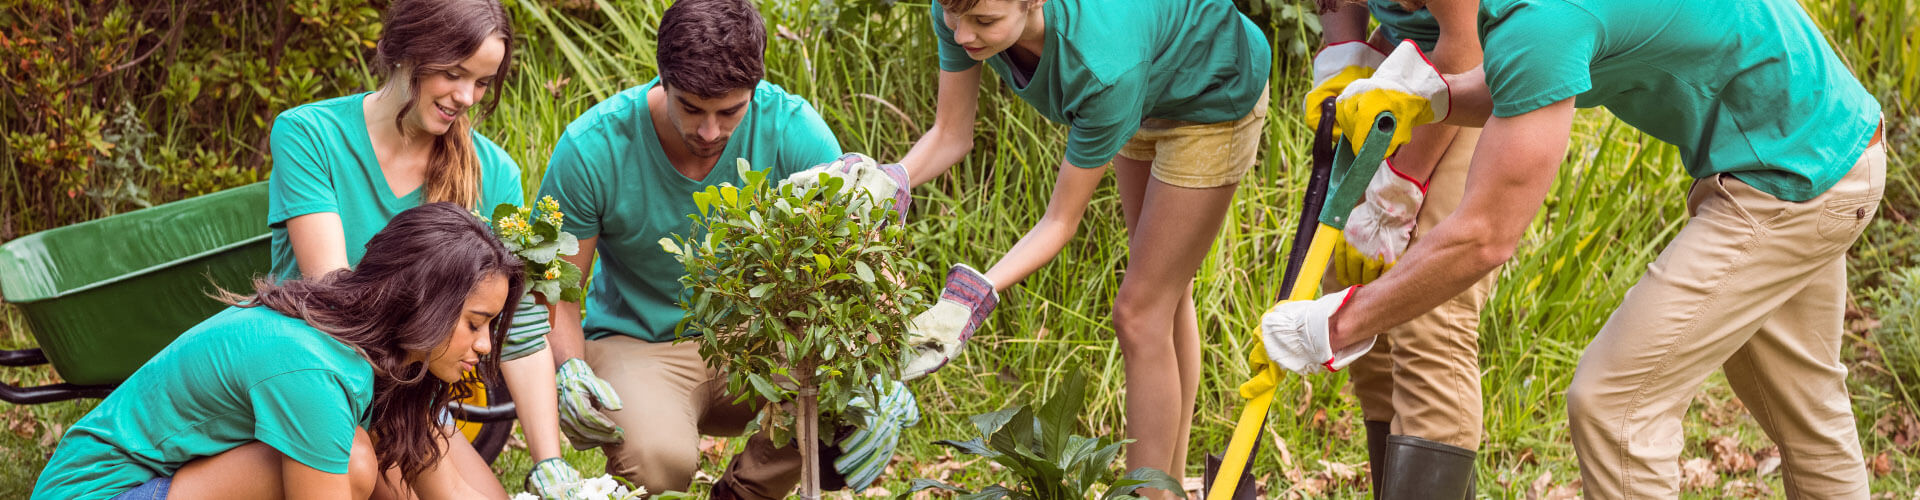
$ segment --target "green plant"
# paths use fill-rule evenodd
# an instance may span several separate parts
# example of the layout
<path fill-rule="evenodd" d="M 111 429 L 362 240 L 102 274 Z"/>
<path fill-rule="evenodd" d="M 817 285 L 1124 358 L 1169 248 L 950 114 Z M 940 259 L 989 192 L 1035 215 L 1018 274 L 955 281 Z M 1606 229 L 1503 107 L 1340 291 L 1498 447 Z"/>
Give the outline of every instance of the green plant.
<path fill-rule="evenodd" d="M 911 498 L 911 493 L 932 488 L 960 493 L 963 499 L 1063 500 L 1082 499 L 1106 486 L 1099 498 L 1107 500 L 1142 498 L 1135 494 L 1140 488 L 1149 487 L 1163 489 L 1185 498 L 1181 485 L 1164 472 L 1143 466 L 1115 479 L 1112 469 L 1113 462 L 1129 440 L 1117 441 L 1078 435 L 1080 415 L 1085 408 L 1085 374 L 1075 371 L 1056 393 L 1036 410 L 1023 404 L 971 417 L 979 436 L 965 441 L 940 440 L 935 443 L 971 455 L 984 457 L 1010 470 L 1016 478 L 1015 486 L 989 485 L 976 492 L 931 479 L 915 479 L 910 489 L 898 496 L 902 499 Z"/>
<path fill-rule="evenodd" d="M 490 225 L 509 251 L 520 257 L 525 264 L 528 282 L 527 290 L 551 302 L 558 301 L 578 303 L 584 298 L 580 284 L 582 272 L 576 265 L 558 257 L 578 254 L 579 246 L 577 238 L 571 234 L 561 230 L 564 214 L 558 210 L 558 204 L 552 197 L 544 197 L 531 207 L 520 207 L 507 203 L 498 204 L 493 211 Z"/>
<path fill-rule="evenodd" d="M 803 456 L 803 498 L 819 497 L 818 422 L 854 422 L 848 401 L 857 395 L 874 402 L 897 377 L 909 314 L 925 307 L 923 292 L 889 274 L 907 262 L 902 256 L 911 243 L 900 224 L 875 224 L 895 216 L 889 204 L 874 203 L 866 213 L 849 212 L 848 201 L 867 192 L 844 188 L 840 178 L 829 178 L 818 187 L 802 189 L 769 180 L 765 171 L 753 171 L 743 158 L 737 165 L 745 186 L 722 185 L 692 194 L 697 207 L 692 234 L 661 240 L 662 247 L 685 265 L 683 307 L 688 312 L 677 331 L 700 332 L 700 353 L 710 364 L 728 373 L 729 390 L 745 399 L 755 394 L 771 402 L 795 401 L 792 411 L 768 404 L 762 420 L 779 444 L 794 435 Z"/>

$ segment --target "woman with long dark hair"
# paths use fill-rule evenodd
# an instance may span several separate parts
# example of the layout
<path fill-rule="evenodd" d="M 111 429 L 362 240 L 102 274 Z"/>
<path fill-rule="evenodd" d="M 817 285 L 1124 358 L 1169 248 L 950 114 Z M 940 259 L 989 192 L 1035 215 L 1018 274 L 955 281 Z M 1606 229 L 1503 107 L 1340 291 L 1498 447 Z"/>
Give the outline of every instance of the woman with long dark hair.
<path fill-rule="evenodd" d="M 365 241 L 399 212 L 426 202 L 448 202 L 489 214 L 497 204 L 524 204 L 519 168 L 504 150 L 472 128 L 497 104 L 501 93 L 489 91 L 506 76 L 514 49 L 511 21 L 498 0 L 399 0 L 386 9 L 373 63 L 383 82 L 377 90 L 300 105 L 278 115 L 271 130 L 273 166 L 269 207 L 274 275 L 283 278 L 319 275 L 358 264 Z M 529 296 L 523 300 L 502 351 L 504 381 L 513 395 L 531 455 L 537 461 L 535 485 L 564 485 L 578 481 L 578 473 L 561 459 L 554 363 L 544 348 L 548 313 Z M 450 450 L 470 475 L 492 475 L 486 463 L 463 441 Z"/>
<path fill-rule="evenodd" d="M 450 464 L 449 444 L 461 441 L 437 422 L 451 401 L 472 392 L 475 372 L 497 370 L 499 345 L 524 287 L 522 264 L 467 210 L 451 203 L 435 203 L 404 211 L 368 241 L 361 265 L 306 280 L 258 280 L 253 295 L 222 294 L 231 307 L 191 329 L 149 361 L 66 433 L 35 486 L 34 499 L 284 498 L 368 498 L 382 471 L 393 470 L 422 499 L 501 496 L 498 484 L 476 484 Z"/>

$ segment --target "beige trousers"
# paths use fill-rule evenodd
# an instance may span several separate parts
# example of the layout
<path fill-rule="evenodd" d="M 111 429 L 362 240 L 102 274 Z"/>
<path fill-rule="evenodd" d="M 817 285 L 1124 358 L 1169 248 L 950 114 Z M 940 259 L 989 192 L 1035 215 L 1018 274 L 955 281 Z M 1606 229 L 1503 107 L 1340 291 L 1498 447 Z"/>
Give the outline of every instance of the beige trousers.
<path fill-rule="evenodd" d="M 1786 493 L 1791 498 L 1866 499 L 1868 480 L 1845 382 L 1847 371 L 1841 360 L 1846 289 L 1846 252 L 1873 217 L 1884 187 L 1886 152 L 1878 143 L 1867 150 L 1837 186 L 1806 202 L 1785 202 L 1724 174 L 1695 181 L 1688 198 L 1690 220 L 1635 284 L 1583 354 L 1567 394 L 1571 430 L 1587 498 L 1676 498 L 1679 494 L 1679 458 L 1685 442 L 1681 421 L 1697 389 L 1716 368 L 1723 369 L 1731 387 L 1781 452 Z"/>
<path fill-rule="evenodd" d="M 1469 449 L 1477 449 L 1482 435 L 1482 407 L 1477 334 L 1481 310 L 1498 275 L 1497 270 L 1436 308 L 1379 336 L 1372 350 L 1347 368 L 1350 382 L 1366 420 L 1390 422 L 1391 434 L 1407 435 Z M 1462 127 L 1443 153 L 1430 178 L 1424 202 L 1417 219 L 1413 243 L 1456 210 L 1463 195 L 1468 170 L 1481 130 Z"/>
<path fill-rule="evenodd" d="M 587 341 L 585 362 L 616 391 L 625 409 L 607 414 L 624 431 L 623 443 L 605 446 L 607 473 L 622 477 L 653 492 L 688 489 L 700 461 L 700 435 L 738 436 L 757 413 L 758 405 L 751 403 L 732 404 L 733 395 L 726 394 L 725 375 L 709 367 L 698 351 L 698 343 L 651 343 L 622 335 Z M 801 462 L 797 446 L 778 447 L 763 433 L 754 434 L 720 479 L 745 498 L 785 498 L 799 482 Z"/>

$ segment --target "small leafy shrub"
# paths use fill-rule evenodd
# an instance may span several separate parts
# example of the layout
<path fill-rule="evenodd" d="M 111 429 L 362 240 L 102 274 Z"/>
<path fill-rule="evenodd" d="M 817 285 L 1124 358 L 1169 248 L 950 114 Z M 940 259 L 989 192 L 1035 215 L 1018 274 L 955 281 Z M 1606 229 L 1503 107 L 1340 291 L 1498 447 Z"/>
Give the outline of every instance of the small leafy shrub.
<path fill-rule="evenodd" d="M 702 357 L 728 374 L 728 389 L 745 397 L 755 395 L 773 402 L 794 402 L 794 409 L 768 404 L 761 420 L 777 444 L 796 438 L 809 467 L 803 466 L 803 496 L 818 497 L 818 423 L 852 423 L 858 416 L 847 401 L 858 395 L 874 402 L 897 377 L 910 314 L 926 307 L 924 292 L 892 277 L 893 270 L 924 270 L 904 257 L 912 244 L 901 224 L 874 224 L 896 215 L 888 203 L 873 203 L 865 214 L 849 212 L 848 202 L 865 191 L 843 188 L 841 180 L 832 177 L 818 187 L 801 190 L 770 179 L 741 160 L 738 165 L 745 186 L 715 186 L 692 195 L 697 207 L 692 234 L 661 240 L 662 247 L 685 265 L 683 307 L 688 313 L 678 328 L 682 335 L 697 331 Z"/>
<path fill-rule="evenodd" d="M 1119 441 L 1078 435 L 1080 415 L 1085 407 L 1085 375 L 1076 372 L 1060 389 L 1037 410 L 1021 405 L 971 417 L 980 435 L 965 441 L 940 440 L 936 444 L 950 447 L 962 453 L 983 457 L 1006 468 L 1017 480 L 1012 486 L 990 485 L 975 491 L 925 478 L 915 479 L 910 489 L 897 497 L 902 500 L 911 498 L 912 493 L 932 488 L 955 492 L 968 499 L 1059 500 L 1081 500 L 1105 486 L 1098 498 L 1106 500 L 1142 498 L 1135 493 L 1142 487 L 1165 489 L 1185 499 L 1182 486 L 1161 470 L 1142 467 L 1116 478 L 1112 469 L 1114 460 L 1130 440 Z"/>
<path fill-rule="evenodd" d="M 548 302 L 558 301 L 581 303 L 584 293 L 581 285 L 582 272 L 577 266 L 559 257 L 577 255 L 579 248 L 577 237 L 561 230 L 565 214 L 559 211 L 558 202 L 548 195 L 537 202 L 534 207 L 520 207 L 506 203 L 499 204 L 493 211 L 490 225 L 509 251 L 520 257 L 526 266 L 528 292 L 535 293 Z"/>

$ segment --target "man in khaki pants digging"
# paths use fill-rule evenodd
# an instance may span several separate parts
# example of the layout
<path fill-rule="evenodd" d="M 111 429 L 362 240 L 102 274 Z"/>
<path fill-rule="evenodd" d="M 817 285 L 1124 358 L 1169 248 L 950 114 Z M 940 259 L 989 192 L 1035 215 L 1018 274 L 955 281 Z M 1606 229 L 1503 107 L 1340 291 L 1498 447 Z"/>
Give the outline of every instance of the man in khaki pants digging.
<path fill-rule="evenodd" d="M 1348 368 L 1350 385 L 1362 407 L 1374 498 L 1471 499 L 1476 451 L 1482 434 L 1478 331 L 1481 309 L 1493 287 L 1496 273 L 1489 273 L 1469 288 L 1431 311 L 1384 333 L 1370 351 Z M 1361 207 L 1355 209 L 1321 285 L 1329 290 L 1370 283 L 1413 242 L 1423 238 L 1459 206 L 1481 129 L 1432 123 L 1412 132 L 1408 145 L 1379 167 Z M 1315 87 L 1304 100 L 1309 128 L 1317 128 L 1321 104 L 1356 80 L 1372 75 L 1386 56 L 1378 47 L 1392 48 L 1396 40 L 1412 40 L 1444 71 L 1465 72 L 1480 64 L 1482 55 L 1474 24 L 1478 5 L 1470 3 L 1435 3 L 1430 11 L 1425 0 L 1378 0 L 1350 6 L 1346 0 L 1319 0 L 1326 47 L 1314 59 Z M 1442 22 L 1459 24 L 1446 38 L 1439 37 Z M 1368 17 L 1380 20 L 1380 28 L 1368 36 Z"/>
<path fill-rule="evenodd" d="M 1880 106 L 1847 70 L 1799 5 L 1791 0 L 1736 2 L 1489 0 L 1480 3 L 1486 60 L 1481 69 L 1443 78 L 1403 44 L 1371 78 L 1357 81 L 1340 97 L 1340 128 L 1350 137 L 1361 137 L 1377 111 L 1393 110 L 1405 127 L 1433 121 L 1485 126 L 1461 206 L 1370 285 L 1352 287 L 1315 300 L 1277 303 L 1262 319 L 1264 345 L 1274 363 L 1303 374 L 1341 368 L 1365 351 L 1375 336 L 1466 290 L 1509 257 L 1543 201 L 1566 150 L 1576 107 L 1606 106 L 1622 121 L 1678 146 L 1694 185 L 1688 195 L 1689 222 L 1651 265 L 1588 347 L 1568 392 L 1570 424 L 1588 498 L 1672 498 L 1678 495 L 1681 419 L 1695 389 L 1718 366 L 1782 454 L 1786 491 L 1791 498 L 1867 498 L 1867 480 L 1840 362 L 1847 250 L 1872 218 L 1884 186 L 1886 152 L 1879 139 Z"/>

